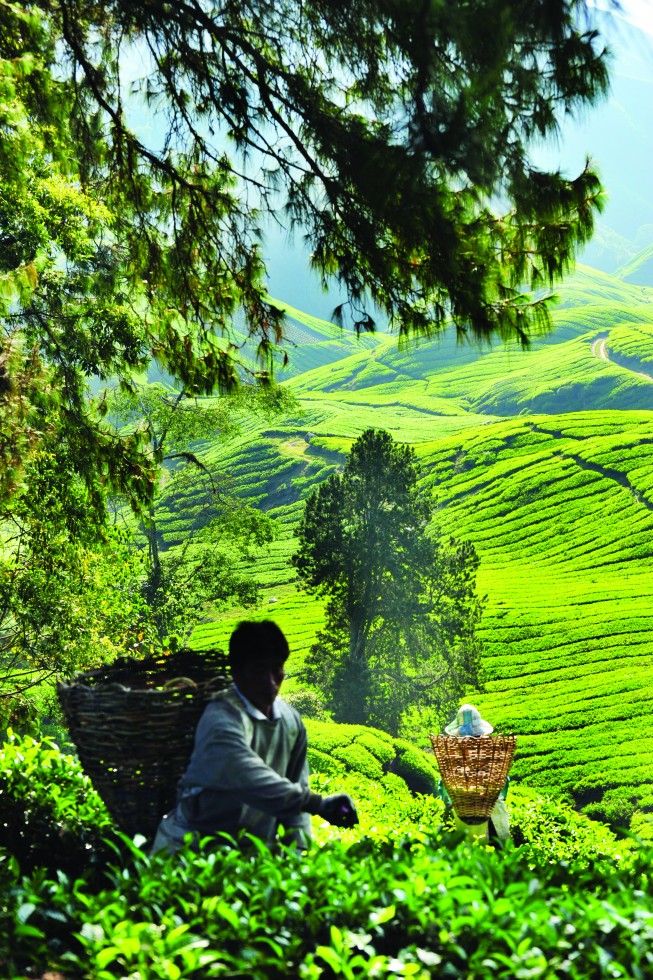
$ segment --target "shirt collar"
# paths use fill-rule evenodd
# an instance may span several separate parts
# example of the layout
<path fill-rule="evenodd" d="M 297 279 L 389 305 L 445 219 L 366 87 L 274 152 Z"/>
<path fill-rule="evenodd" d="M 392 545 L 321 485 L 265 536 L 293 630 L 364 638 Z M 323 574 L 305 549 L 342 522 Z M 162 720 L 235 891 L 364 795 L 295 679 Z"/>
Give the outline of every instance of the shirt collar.
<path fill-rule="evenodd" d="M 272 705 L 272 717 L 270 719 L 251 703 L 247 697 L 243 694 L 234 682 L 234 689 L 244 706 L 247 713 L 256 720 L 275 721 L 281 717 L 280 709 L 277 698 Z"/>

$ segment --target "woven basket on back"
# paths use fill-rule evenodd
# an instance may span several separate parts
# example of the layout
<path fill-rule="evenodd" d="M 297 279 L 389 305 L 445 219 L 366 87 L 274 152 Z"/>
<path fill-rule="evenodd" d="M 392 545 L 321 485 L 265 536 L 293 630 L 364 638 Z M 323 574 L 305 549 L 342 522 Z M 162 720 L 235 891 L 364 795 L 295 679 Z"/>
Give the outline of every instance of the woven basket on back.
<path fill-rule="evenodd" d="M 182 650 L 175 654 L 140 661 L 123 658 L 108 666 L 79 675 L 70 682 L 58 681 L 57 690 L 69 730 L 81 763 L 120 829 L 131 836 L 139 832 L 148 838 L 153 837 L 160 819 L 175 803 L 177 781 L 185 770 L 192 750 L 195 727 L 210 697 L 229 684 L 226 655 L 221 651 L 200 651 Z"/>
<path fill-rule="evenodd" d="M 430 738 L 444 785 L 451 799 L 454 810 L 462 821 L 470 825 L 487 821 L 506 781 L 514 753 L 516 742 L 515 735 L 458 736 L 442 735 L 436 736 L 431 733 Z"/>

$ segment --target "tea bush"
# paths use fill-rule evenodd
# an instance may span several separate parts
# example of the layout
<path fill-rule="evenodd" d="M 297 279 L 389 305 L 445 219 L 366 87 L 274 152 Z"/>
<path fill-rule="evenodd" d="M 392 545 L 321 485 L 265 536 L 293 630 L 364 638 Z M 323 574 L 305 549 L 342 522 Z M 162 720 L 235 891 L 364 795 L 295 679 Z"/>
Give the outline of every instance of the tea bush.
<path fill-rule="evenodd" d="M 304 855 L 292 851 L 273 854 L 253 842 L 248 850 L 227 847 L 149 858 L 135 847 L 130 865 L 112 868 L 112 883 L 96 895 L 60 875 L 55 881 L 36 873 L 20 881 L 9 867 L 0 920 L 0 966 L 9 977 L 29 968 L 58 967 L 70 978 L 196 980 L 223 977 L 258 980 L 399 977 L 450 977 L 498 978 L 557 977 L 649 977 L 653 968 L 653 899 L 648 890 L 651 852 L 638 853 L 620 865 L 598 853 L 569 860 L 535 862 L 536 850 L 510 846 L 502 852 L 464 845 L 457 836 L 442 830 L 426 837 L 397 834 L 391 841 L 364 837 L 348 846 L 335 840 Z"/>
<path fill-rule="evenodd" d="M 522 787 L 510 787 L 513 841 L 500 851 L 467 844 L 451 830 L 440 799 L 411 793 L 403 779 L 389 772 L 376 782 L 340 763 L 333 773 L 315 773 L 312 781 L 318 791 L 350 791 L 358 804 L 361 826 L 343 832 L 314 818 L 316 844 L 306 855 L 282 849 L 276 854 L 252 840 L 243 848 L 206 842 L 198 853 L 186 849 L 176 856 L 148 857 L 139 845 L 112 831 L 105 811 L 74 759 L 59 752 L 54 743 L 12 739 L 2 751 L 3 797 L 10 786 L 14 797 L 41 804 L 53 828 L 65 825 L 71 835 L 108 834 L 102 881 L 90 862 L 81 868 L 55 869 L 57 848 L 43 868 L 34 867 L 35 852 L 21 850 L 30 859 L 23 868 L 4 840 L 0 850 L 0 977 L 40 977 L 47 968 L 61 970 L 68 980 L 208 980 L 225 977 L 257 980 L 404 977 L 426 980 L 431 976 L 488 978 L 565 977 L 581 980 L 605 977 L 649 977 L 653 970 L 653 900 L 648 883 L 652 851 L 619 842 L 610 831 L 556 801 L 549 801 Z M 28 816 L 25 836 L 33 829 Z"/>
<path fill-rule="evenodd" d="M 28 873 L 39 866 L 52 873 L 61 871 L 69 875 L 78 875 L 90 868 L 102 868 L 112 853 L 106 842 L 114 836 L 111 820 L 102 801 L 74 757 L 62 753 L 54 741 L 48 738 L 38 741 L 28 736 L 21 739 L 10 732 L 4 745 L 0 745 L 0 847 L 17 860 L 22 871 Z"/>
<path fill-rule="evenodd" d="M 348 769 L 363 773 L 368 779 L 381 779 L 384 773 L 383 766 L 365 746 L 359 743 L 345 746 L 339 746 L 334 749 L 334 754 L 335 758 L 343 762 Z"/>
<path fill-rule="evenodd" d="M 436 793 L 440 778 L 436 762 L 429 756 L 418 750 L 410 743 L 401 739 L 395 739 L 395 745 L 397 749 L 397 758 L 390 766 L 391 771 L 403 778 L 412 790 L 417 792 L 428 793 Z"/>
<path fill-rule="evenodd" d="M 395 773 L 415 792 L 436 793 L 440 777 L 434 756 L 417 749 L 408 741 L 393 737 L 383 732 L 357 725 L 349 725 L 306 719 L 310 747 L 345 764 L 347 769 L 363 773 L 372 779 L 380 779 L 383 773 Z M 321 768 L 318 756 L 314 756 L 312 762 L 318 772 Z"/>
<path fill-rule="evenodd" d="M 320 720 L 325 720 L 327 717 L 323 698 L 317 691 L 305 689 L 301 689 L 289 694 L 284 693 L 284 699 L 299 711 L 303 718 L 308 718 Z"/>

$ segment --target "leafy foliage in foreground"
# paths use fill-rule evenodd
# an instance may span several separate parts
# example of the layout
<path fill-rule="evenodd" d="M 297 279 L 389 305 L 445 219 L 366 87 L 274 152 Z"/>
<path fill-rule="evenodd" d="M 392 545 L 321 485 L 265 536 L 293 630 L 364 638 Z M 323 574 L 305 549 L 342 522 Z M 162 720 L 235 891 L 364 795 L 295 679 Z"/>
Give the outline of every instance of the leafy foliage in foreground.
<path fill-rule="evenodd" d="M 233 848 L 150 861 L 135 849 L 127 866 L 113 865 L 113 886 L 93 895 L 61 878 L 56 882 L 37 874 L 19 884 L 11 861 L 1 867 L 8 900 L 3 910 L 1 955 L 11 964 L 60 963 L 71 976 L 92 976 L 97 980 L 129 976 L 177 978 L 223 977 L 282 978 L 414 976 L 424 980 L 432 975 L 516 978 L 534 976 L 603 977 L 646 976 L 650 970 L 653 933 L 653 902 L 646 892 L 649 854 L 638 856 L 623 870 L 604 858 L 533 865 L 532 856 L 515 847 L 500 853 L 460 845 L 458 838 L 447 833 L 424 840 L 404 835 L 384 844 L 368 838 L 348 847 L 333 842 L 304 857 L 289 853 L 274 857 L 261 848 L 245 854 Z"/>
<path fill-rule="evenodd" d="M 62 755 L 52 744 L 13 740 L 2 752 L 0 806 L 6 803 L 8 786 L 16 797 L 48 806 L 52 817 L 80 836 L 89 831 L 111 837 L 111 859 L 99 869 L 91 863 L 71 874 L 21 861 L 5 840 L 0 850 L 0 970 L 7 977 L 39 976 L 47 966 L 61 968 L 70 979 L 116 980 L 130 976 L 168 980 L 248 977 L 257 980 L 344 978 L 459 976 L 508 979 L 543 975 L 575 978 L 646 977 L 653 966 L 653 902 L 648 885 L 651 853 L 627 850 L 607 831 L 569 809 L 522 790 L 510 793 L 514 843 L 501 852 L 463 843 L 443 819 L 441 802 L 429 796 L 412 796 L 400 781 L 382 786 L 353 771 L 349 773 L 363 816 L 362 827 L 341 833 L 316 821 L 317 845 L 305 857 L 291 850 L 274 854 L 252 841 L 242 850 L 229 846 L 149 859 L 136 843 L 111 833 L 99 801 L 74 759 Z"/>
<path fill-rule="evenodd" d="M 37 741 L 29 736 L 21 739 L 9 732 L 8 740 L 0 748 L 0 849 L 12 855 L 25 873 L 39 867 L 54 875 L 59 871 L 74 877 L 98 868 L 105 863 L 112 852 L 107 846 L 107 840 L 114 835 L 111 819 L 89 778 L 83 773 L 76 759 L 60 751 L 56 744 L 49 739 Z"/>

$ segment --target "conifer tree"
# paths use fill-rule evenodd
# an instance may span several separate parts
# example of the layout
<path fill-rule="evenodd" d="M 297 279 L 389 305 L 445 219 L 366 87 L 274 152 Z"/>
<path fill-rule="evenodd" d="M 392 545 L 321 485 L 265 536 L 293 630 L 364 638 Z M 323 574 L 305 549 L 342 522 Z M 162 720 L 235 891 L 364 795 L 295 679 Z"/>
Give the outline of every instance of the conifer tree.
<path fill-rule="evenodd" d="M 475 633 L 482 612 L 475 585 L 478 558 L 472 544 L 445 537 L 433 521 L 432 500 L 418 488 L 419 469 L 413 448 L 396 444 L 386 431 L 368 429 L 354 443 L 341 474 L 333 474 L 309 496 L 298 532 L 299 547 L 292 559 L 304 589 L 326 598 L 326 623 L 308 657 L 306 677 L 326 695 L 326 702 L 337 721 L 373 725 L 397 733 L 406 710 L 412 705 L 434 709 L 442 718 L 462 695 L 467 685 L 478 683 L 480 645 Z"/>
<path fill-rule="evenodd" d="M 280 220 L 303 236 L 323 283 L 337 285 L 345 299 L 333 315 L 363 331 L 374 327 L 370 310 L 379 308 L 401 336 L 437 333 L 450 320 L 462 336 L 527 338 L 549 324 L 545 292 L 572 262 L 576 247 L 589 237 L 602 192 L 591 165 L 571 177 L 536 167 L 529 155 L 531 143 L 555 134 L 561 117 L 594 103 L 608 85 L 604 46 L 590 24 L 587 0 L 384 0 L 291 2 L 287 0 L 109 0 L 36 0 L 0 4 L 0 204 L 0 416 L 5 434 L 0 454 L 11 470 L 2 490 L 8 494 L 20 479 L 20 458 L 36 446 L 46 408 L 57 412 L 79 467 L 141 503 L 151 497 L 157 463 L 144 451 L 149 439 L 124 441 L 103 429 L 100 412 L 85 400 L 85 376 L 129 378 L 153 357 L 192 394 L 236 384 L 242 336 L 233 332 L 234 313 L 243 314 L 264 374 L 283 331 L 282 314 L 268 299 L 262 247 L 265 220 Z"/>

